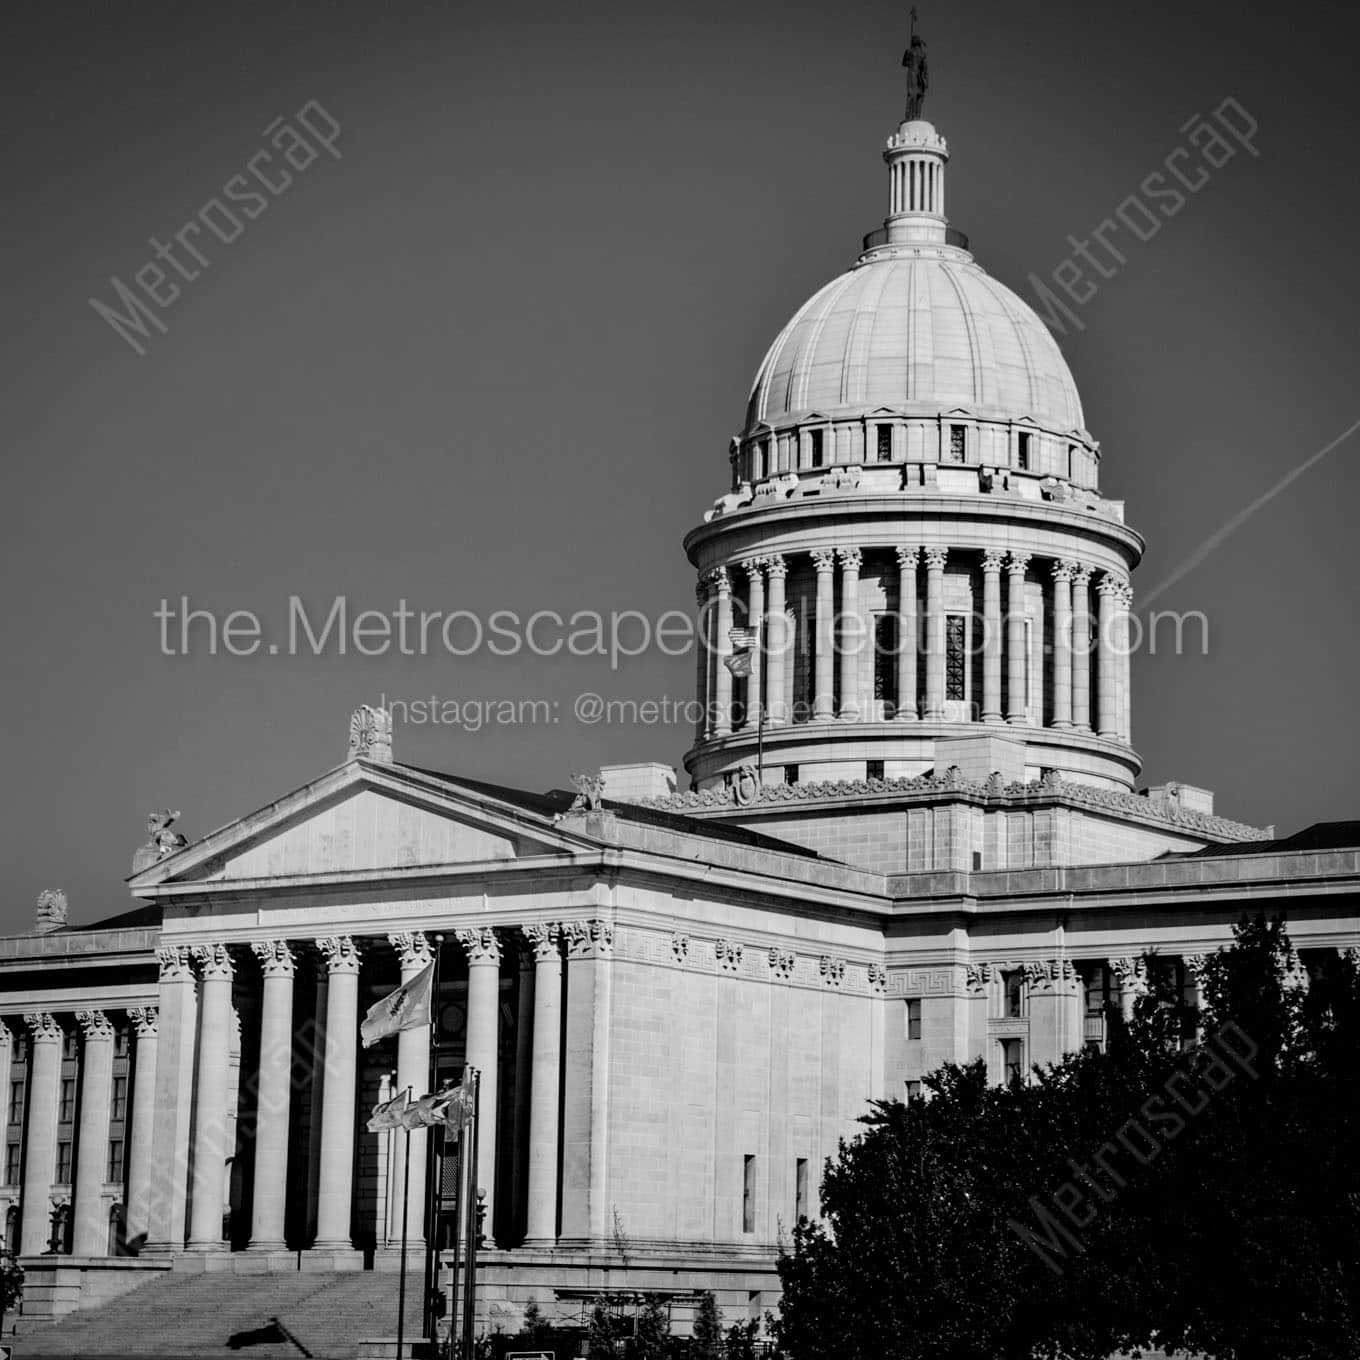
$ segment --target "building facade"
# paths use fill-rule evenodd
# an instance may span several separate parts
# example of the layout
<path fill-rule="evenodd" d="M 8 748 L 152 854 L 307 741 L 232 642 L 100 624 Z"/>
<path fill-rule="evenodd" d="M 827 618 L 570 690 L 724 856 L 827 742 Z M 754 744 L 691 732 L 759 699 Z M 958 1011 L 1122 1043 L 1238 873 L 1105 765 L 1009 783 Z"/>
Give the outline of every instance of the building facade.
<path fill-rule="evenodd" d="M 69 928 L 59 896 L 45 893 L 34 932 L 0 941 L 0 1072 L 6 1240 L 30 1271 L 29 1310 L 50 1315 L 90 1306 L 161 1271 L 392 1270 L 403 1223 L 404 1140 L 364 1128 L 371 1106 L 426 1079 L 432 1035 L 414 1030 L 364 1050 L 357 1026 L 367 1007 L 440 955 L 434 1058 L 440 1073 L 477 1066 L 486 1092 L 476 1181 L 486 1194 L 485 1320 L 513 1330 L 531 1298 L 550 1316 L 607 1287 L 682 1296 L 714 1288 L 731 1322 L 775 1303 L 777 1244 L 800 1217 L 817 1215 L 821 1170 L 872 1100 L 908 1096 L 939 1063 L 981 1060 L 998 1083 L 1104 1038 L 1107 1006 L 1131 1007 L 1151 968 L 1169 969 L 1192 1000 L 1199 968 L 1245 911 L 1287 912 L 1302 982 L 1320 952 L 1360 946 L 1355 828 L 1323 827 L 1288 840 L 1216 815 L 1210 793 L 1177 783 L 1141 790 L 1131 722 L 1131 582 L 1143 541 L 1098 489 L 1102 457 L 1057 344 L 1026 304 L 981 269 L 944 216 L 946 144 L 930 124 L 914 119 L 888 139 L 889 215 L 849 271 L 817 292 L 777 337 L 757 374 L 724 494 L 684 544 L 698 580 L 697 722 L 684 792 L 665 766 L 610 767 L 577 798 L 501 788 L 399 764 L 384 713 L 359 710 L 345 761 L 302 788 L 190 844 L 160 814 L 130 880 L 134 909 L 95 927 Z M 411 1142 L 410 1237 L 420 1243 L 424 1148 Z"/>

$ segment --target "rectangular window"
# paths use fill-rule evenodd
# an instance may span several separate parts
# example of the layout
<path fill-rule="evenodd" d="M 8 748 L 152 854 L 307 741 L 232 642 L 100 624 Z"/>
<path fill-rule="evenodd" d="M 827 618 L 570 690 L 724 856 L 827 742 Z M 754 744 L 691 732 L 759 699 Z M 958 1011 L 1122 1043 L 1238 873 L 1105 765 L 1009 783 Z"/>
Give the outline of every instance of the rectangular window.
<path fill-rule="evenodd" d="M 800 767 L 796 764 L 789 764 L 785 766 L 784 775 L 784 782 L 789 785 L 797 784 L 799 777 Z"/>
<path fill-rule="evenodd" d="M 756 1156 L 747 1154 L 744 1158 L 743 1193 L 743 1232 L 752 1234 L 755 1230 L 756 1194 Z"/>
<path fill-rule="evenodd" d="M 126 1100 L 127 1078 L 123 1075 L 113 1076 L 112 1082 L 110 1116 L 114 1120 L 121 1120 L 125 1118 L 126 1112 Z"/>
<path fill-rule="evenodd" d="M 824 461 L 824 447 L 823 430 L 812 430 L 809 437 L 810 447 L 810 464 L 812 468 L 822 468 Z"/>
<path fill-rule="evenodd" d="M 906 1009 L 905 1022 L 905 1031 L 907 1040 L 920 1040 L 922 1036 L 921 1020 L 922 1010 L 922 1004 L 920 999 L 908 999 L 905 1004 Z"/>
<path fill-rule="evenodd" d="M 68 1060 L 77 1058 L 77 1034 L 72 1030 L 63 1033 L 62 1046 L 62 1058 Z"/>
<path fill-rule="evenodd" d="M 1107 970 L 1104 965 L 1095 965 L 1087 976 L 1085 1014 L 1090 1017 L 1100 1017 L 1104 1012 L 1109 994 L 1109 982 Z"/>
<path fill-rule="evenodd" d="M 115 1030 L 114 1051 L 114 1057 L 128 1057 L 130 1047 L 128 1028 L 119 1028 Z"/>
<path fill-rule="evenodd" d="M 8 1121 L 11 1126 L 16 1126 L 22 1121 L 23 1107 L 24 1083 L 21 1079 L 10 1082 L 8 1110 Z"/>
<path fill-rule="evenodd" d="M 878 462 L 891 462 L 893 457 L 893 426 L 885 424 L 879 424 L 876 428 L 876 454 Z"/>
<path fill-rule="evenodd" d="M 1005 973 L 1005 1014 L 1007 1018 L 1020 1018 L 1022 1014 L 1023 984 L 1023 974 L 1018 970 Z"/>
<path fill-rule="evenodd" d="M 946 700 L 961 701 L 965 699 L 966 661 L 966 616 L 950 614 L 946 618 Z"/>
<path fill-rule="evenodd" d="M 1019 1085 L 1023 1080 L 1023 1041 L 1018 1038 L 1011 1038 L 1002 1041 L 1004 1072 L 1004 1078 L 1007 1085 Z"/>
<path fill-rule="evenodd" d="M 72 1174 L 72 1155 L 73 1143 L 68 1138 L 58 1141 L 57 1152 L 56 1182 L 65 1185 L 70 1185 Z"/>
<path fill-rule="evenodd" d="M 1068 480 L 1072 480 L 1075 475 L 1075 470 L 1077 459 L 1077 446 L 1069 444 L 1068 448 L 1067 469 L 1067 476 Z"/>
<path fill-rule="evenodd" d="M 808 1205 L 808 1159 L 799 1157 L 796 1161 L 795 1178 L 795 1223 L 809 1216 Z"/>
<path fill-rule="evenodd" d="M 766 478 L 769 474 L 770 466 L 770 460 L 769 456 L 770 444 L 769 439 L 762 439 L 758 446 L 758 459 L 755 476 L 757 480 Z"/>
<path fill-rule="evenodd" d="M 885 762 L 882 760 L 868 760 L 866 763 L 866 779 L 873 780 L 882 780 L 885 776 Z"/>
<path fill-rule="evenodd" d="M 874 699 L 884 703 L 886 716 L 894 716 L 898 705 L 897 676 L 899 617 L 895 612 L 874 616 Z"/>
<path fill-rule="evenodd" d="M 908 1102 L 914 1099 L 920 1099 L 922 1095 L 922 1083 L 918 1080 L 906 1080 L 905 1087 L 906 1098 Z"/>
<path fill-rule="evenodd" d="M 109 1143 L 106 1181 L 112 1183 L 121 1183 L 124 1175 L 124 1139 L 112 1139 Z"/>
<path fill-rule="evenodd" d="M 964 463 L 966 456 L 966 427 L 959 425 L 951 425 L 949 432 L 949 461 L 957 463 Z"/>
<path fill-rule="evenodd" d="M 73 1120 L 75 1111 L 75 1080 L 71 1078 L 62 1078 L 60 1087 L 59 1110 L 59 1122 L 69 1122 Z"/>
<path fill-rule="evenodd" d="M 20 1183 L 21 1169 L 21 1145 L 17 1141 L 8 1143 L 6 1147 L 5 1166 L 5 1183 L 12 1186 L 16 1186 Z"/>
<path fill-rule="evenodd" d="M 1018 436 L 1017 459 L 1017 466 L 1019 470 L 1026 471 L 1030 470 L 1031 443 L 1032 435 L 1027 432 L 1021 432 Z"/>

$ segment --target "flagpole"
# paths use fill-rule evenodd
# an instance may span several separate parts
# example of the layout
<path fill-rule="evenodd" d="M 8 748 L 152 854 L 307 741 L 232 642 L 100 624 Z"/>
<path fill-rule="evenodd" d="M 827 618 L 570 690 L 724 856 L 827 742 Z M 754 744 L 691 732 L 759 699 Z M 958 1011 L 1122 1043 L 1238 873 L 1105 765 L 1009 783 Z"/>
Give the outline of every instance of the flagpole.
<path fill-rule="evenodd" d="M 400 1255 L 397 1343 L 397 1354 L 399 1358 L 403 1355 L 407 1258 L 407 1245 L 409 1202 L 410 1138 L 411 1130 L 408 1126 L 405 1130 L 405 1148 L 402 1202 L 402 1229 Z M 408 1085 L 406 1090 L 409 1101 L 412 1088 Z"/>
<path fill-rule="evenodd" d="M 425 1132 L 427 1143 L 423 1202 L 426 1228 L 424 1270 L 423 1337 L 433 1341 L 436 1329 L 433 1307 L 433 1293 L 436 1273 L 438 1214 L 434 1201 L 434 1191 L 439 1182 L 435 1174 L 435 1126 L 431 1125 Z M 437 1088 L 438 1078 L 440 956 L 444 937 L 435 934 L 429 1012 L 429 1061 L 427 1075 L 428 1091 L 433 1094 Z"/>
<path fill-rule="evenodd" d="M 476 1189 L 476 1172 L 480 1134 L 480 1070 L 471 1068 L 473 1087 L 473 1119 L 469 1153 L 467 1159 L 466 1231 L 467 1235 L 464 1274 L 463 1360 L 471 1360 L 473 1352 L 473 1340 L 476 1270 L 477 1226 Z"/>
<path fill-rule="evenodd" d="M 460 1123 L 456 1145 L 457 1175 L 455 1186 L 455 1206 L 452 1236 L 452 1259 L 450 1267 L 450 1285 L 447 1311 L 449 1322 L 447 1356 L 452 1357 L 457 1354 L 459 1318 L 458 1310 L 460 1261 L 462 1241 L 462 1215 L 466 1201 L 464 1178 L 467 1162 L 467 1122 L 464 1118 Z M 460 1083 L 464 1091 L 470 1087 L 470 1069 L 465 1062 Z M 444 1139 L 447 1145 L 447 1131 Z"/>

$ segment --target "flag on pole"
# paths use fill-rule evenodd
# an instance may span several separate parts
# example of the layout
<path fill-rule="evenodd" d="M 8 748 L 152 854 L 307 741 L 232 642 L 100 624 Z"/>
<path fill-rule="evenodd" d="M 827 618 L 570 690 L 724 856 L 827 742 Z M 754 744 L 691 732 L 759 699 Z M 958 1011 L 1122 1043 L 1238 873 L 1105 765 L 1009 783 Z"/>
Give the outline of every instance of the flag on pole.
<path fill-rule="evenodd" d="M 744 650 L 724 659 L 724 664 L 732 675 L 739 678 L 751 675 L 752 671 L 752 662 L 750 650 Z"/>
<path fill-rule="evenodd" d="M 416 976 L 370 1008 L 361 1026 L 362 1046 L 366 1048 L 395 1033 L 430 1024 L 434 971 L 433 959 Z"/>
<path fill-rule="evenodd" d="M 473 1089 L 467 1080 L 452 1090 L 443 1113 L 443 1123 L 450 1132 L 456 1134 L 471 1123 L 475 1114 L 475 1106 Z"/>
<path fill-rule="evenodd" d="M 471 1120 L 473 1113 L 473 1100 L 471 1088 L 465 1085 L 454 1086 L 447 1083 L 437 1091 L 412 1102 L 400 1111 L 399 1123 L 403 1127 L 412 1129 L 442 1125 L 455 1133 Z"/>
<path fill-rule="evenodd" d="M 734 677 L 744 677 L 752 675 L 753 661 L 753 652 L 758 640 L 758 631 L 755 627 L 735 626 L 729 630 L 729 637 L 734 650 L 733 654 L 723 659 L 724 663 Z"/>
<path fill-rule="evenodd" d="M 747 626 L 735 626 L 730 629 L 729 637 L 733 647 L 739 650 L 745 650 L 753 648 L 757 642 L 758 632 L 756 628 Z"/>
<path fill-rule="evenodd" d="M 397 1096 L 374 1107 L 366 1126 L 369 1132 L 378 1132 L 385 1129 L 400 1127 L 402 1123 L 402 1115 L 408 1103 L 409 1093 L 407 1089 L 403 1089 Z"/>

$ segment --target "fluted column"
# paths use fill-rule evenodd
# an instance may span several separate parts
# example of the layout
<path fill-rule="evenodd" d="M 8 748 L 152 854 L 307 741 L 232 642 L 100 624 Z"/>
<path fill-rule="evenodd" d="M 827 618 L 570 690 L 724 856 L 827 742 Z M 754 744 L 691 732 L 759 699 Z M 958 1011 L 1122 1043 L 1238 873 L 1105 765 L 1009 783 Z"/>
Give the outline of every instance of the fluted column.
<path fill-rule="evenodd" d="M 286 940 L 257 941 L 251 946 L 260 963 L 263 979 L 261 1008 L 252 1228 L 249 1249 L 256 1251 L 280 1251 L 284 1249 L 285 1208 L 288 1178 L 288 1153 L 292 1071 L 293 995 L 295 960 Z"/>
<path fill-rule="evenodd" d="M 837 554 L 841 568 L 841 611 L 839 635 L 840 705 L 839 717 L 846 720 L 860 719 L 859 670 L 863 640 L 863 623 L 859 610 L 859 575 L 863 555 L 858 548 L 838 549 Z"/>
<path fill-rule="evenodd" d="M 830 549 L 814 551 L 811 555 L 816 572 L 815 637 L 815 671 L 813 717 L 818 721 L 828 721 L 834 717 L 834 662 L 835 658 L 834 587 L 835 553 Z"/>
<path fill-rule="evenodd" d="M 561 1055 L 561 999 L 562 987 L 561 926 L 556 922 L 523 927 L 523 933 L 533 952 L 534 962 L 531 1089 L 528 1164 L 528 1209 L 526 1237 L 529 1242 L 551 1243 L 557 1236 L 557 1159 L 560 1118 L 559 1102 Z"/>
<path fill-rule="evenodd" d="M 1097 730 L 1100 737 L 1116 740 L 1119 734 L 1120 710 L 1119 677 L 1120 659 L 1117 653 L 1118 645 L 1116 619 L 1120 601 L 1121 582 L 1108 572 L 1103 574 L 1097 588 L 1099 599 L 1099 609 L 1097 661 Z"/>
<path fill-rule="evenodd" d="M 224 1250 L 225 1166 L 229 1150 L 227 1146 L 227 1107 L 230 1047 L 233 1025 L 231 994 L 234 971 L 227 947 L 221 944 L 199 944 L 191 951 L 202 976 L 197 1057 L 197 1090 L 193 1145 L 193 1171 L 188 1249 L 211 1252 Z"/>
<path fill-rule="evenodd" d="M 697 614 L 695 636 L 696 666 L 696 698 L 698 709 L 695 725 L 695 741 L 703 741 L 708 733 L 709 715 L 711 700 L 709 681 L 710 642 L 709 589 L 706 576 L 701 576 L 696 586 L 696 598 Z"/>
<path fill-rule="evenodd" d="M 982 559 L 983 611 L 984 642 L 983 651 L 983 686 L 982 721 L 998 723 L 1002 720 L 1001 689 L 1003 646 L 1003 634 L 1000 575 L 1005 562 L 1005 553 L 997 551 L 985 553 Z"/>
<path fill-rule="evenodd" d="M 792 644 L 792 631 L 786 605 L 787 562 L 781 555 L 765 558 L 768 578 L 767 620 L 765 638 L 766 661 L 765 688 L 768 726 L 784 725 L 787 720 L 786 690 L 787 684 L 787 660 Z"/>
<path fill-rule="evenodd" d="M 327 1002 L 320 1132 L 316 1251 L 347 1251 L 351 1248 L 354 1154 L 357 1117 L 356 1106 L 359 954 L 355 941 L 349 936 L 321 938 L 316 942 L 327 969 Z"/>
<path fill-rule="evenodd" d="M 81 1074 L 80 1116 L 77 1132 L 75 1178 L 73 1189 L 73 1221 L 72 1254 L 79 1257 L 102 1257 L 108 1254 L 108 1218 L 103 1209 L 102 1190 L 107 1168 L 114 1039 L 114 1028 L 104 1011 L 78 1011 L 75 1019 L 81 1027 L 84 1041 Z"/>
<path fill-rule="evenodd" d="M 712 665 L 714 680 L 714 711 L 712 731 L 714 736 L 722 737 L 731 734 L 732 682 L 733 678 L 725 660 L 731 655 L 730 631 L 732 626 L 731 584 L 728 571 L 722 566 L 711 572 L 710 579 L 717 595 L 715 614 L 715 641 Z"/>
<path fill-rule="evenodd" d="M 1119 718 L 1120 739 L 1127 744 L 1131 744 L 1131 661 L 1130 612 L 1133 596 L 1131 584 L 1125 582 L 1121 588 L 1116 611 L 1116 635 L 1118 642 L 1118 683 L 1120 699 Z"/>
<path fill-rule="evenodd" d="M 508 1181 L 509 1206 L 502 1208 L 503 1221 L 508 1221 L 516 1235 L 523 1231 L 527 1215 L 529 1122 L 531 1110 L 532 1060 L 535 959 L 534 950 L 521 938 L 516 938 L 513 951 L 517 966 L 515 1019 L 515 1047 L 511 1142 Z"/>
<path fill-rule="evenodd" d="M 748 577 L 748 597 L 747 626 L 755 630 L 756 638 L 751 650 L 750 665 L 747 687 L 747 700 L 743 724 L 746 729 L 756 730 L 761 718 L 761 709 L 765 699 L 762 688 L 763 668 L 762 650 L 765 642 L 765 616 L 764 558 L 747 560 L 743 565 Z"/>
<path fill-rule="evenodd" d="M 896 665 L 897 687 L 897 703 L 896 718 L 913 722 L 918 719 L 917 698 L 919 630 L 917 610 L 917 571 L 921 551 L 916 547 L 899 547 L 896 551 L 898 571 L 898 652 Z"/>
<path fill-rule="evenodd" d="M 1125 957 L 1109 959 L 1110 969 L 1117 982 L 1121 1012 L 1126 1021 L 1132 1018 L 1137 999 L 1148 991 L 1146 960 L 1140 958 Z"/>
<path fill-rule="evenodd" d="M 1026 686 L 1029 658 L 1026 646 L 1024 584 L 1029 554 L 1011 552 L 1007 560 L 1008 584 L 1007 619 L 1008 685 L 1007 721 L 1011 723 L 1023 723 L 1027 721 Z"/>
<path fill-rule="evenodd" d="M 486 1241 L 492 1246 L 496 1189 L 496 1160 L 499 1077 L 498 1069 L 499 981 L 501 947 L 494 930 L 489 927 L 459 930 L 456 938 L 467 954 L 469 968 L 466 1061 L 480 1071 L 480 1098 L 478 1144 L 475 1187 L 486 1194 Z"/>
<path fill-rule="evenodd" d="M 46 1011 L 24 1014 L 24 1020 L 30 1032 L 31 1046 L 27 1098 L 28 1111 L 21 1200 L 21 1251 L 26 1254 L 39 1254 L 45 1250 L 50 1231 L 51 1200 L 56 1168 L 56 1139 L 63 1031 L 55 1017 Z"/>
<path fill-rule="evenodd" d="M 409 1089 L 414 1100 L 428 1093 L 430 1056 L 430 1029 L 428 1025 L 399 1032 L 397 1038 L 397 1073 L 394 1091 Z M 406 1214 L 408 1250 L 424 1249 L 424 1193 L 429 1137 L 423 1130 L 416 1130 L 409 1141 L 410 1169 Z M 426 935 L 420 931 L 390 934 L 387 938 L 398 954 L 401 984 L 408 985 L 432 960 L 433 956 Z M 403 1209 L 401 1187 L 405 1184 L 407 1140 L 403 1136 L 392 1139 L 393 1190 L 389 1203 L 388 1240 L 400 1241 Z"/>
<path fill-rule="evenodd" d="M 188 1196 L 188 1171 L 192 1158 L 195 1053 L 199 1008 L 190 948 L 183 945 L 162 945 L 158 951 L 159 975 L 154 1097 L 150 1107 L 152 1114 L 151 1183 L 144 1253 L 166 1255 L 184 1250 Z"/>
<path fill-rule="evenodd" d="M 1078 564 L 1072 577 L 1072 722 L 1078 731 L 1090 731 L 1090 670 L 1091 630 L 1089 585 L 1092 568 Z"/>
<path fill-rule="evenodd" d="M 152 1139 L 158 1041 L 158 1012 L 156 1007 L 132 1008 L 128 1013 L 133 1039 L 133 1077 L 130 1112 L 130 1133 L 128 1139 L 128 1198 L 125 1220 L 127 1238 L 131 1244 L 145 1238 L 149 1229 L 152 1176 Z"/>
<path fill-rule="evenodd" d="M 1052 725 L 1056 728 L 1068 728 L 1072 726 L 1072 580 L 1076 570 L 1076 562 L 1060 559 L 1052 564 L 1053 586 L 1053 681 L 1053 712 Z"/>
<path fill-rule="evenodd" d="M 928 548 L 924 554 L 927 572 L 926 583 L 926 628 L 927 632 L 926 719 L 938 721 L 944 717 L 946 685 L 946 619 L 944 603 L 944 571 L 949 550 L 941 548 Z"/>
<path fill-rule="evenodd" d="M 8 1125 L 8 1097 L 10 1089 L 13 1057 L 13 1035 L 6 1023 L 0 1019 L 0 1146 L 4 1146 L 7 1142 L 9 1130 Z"/>

